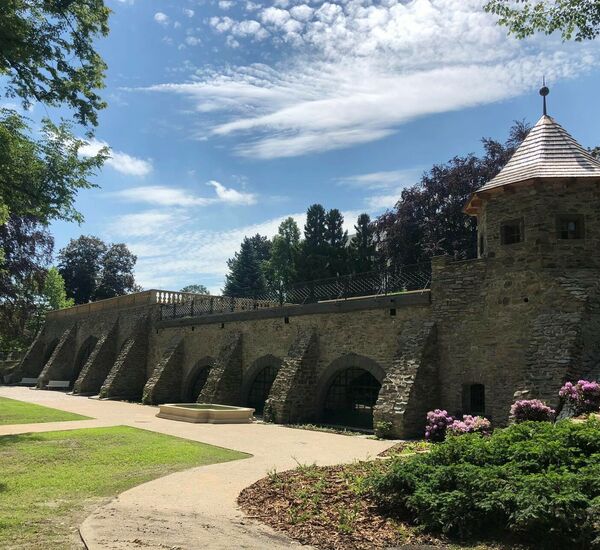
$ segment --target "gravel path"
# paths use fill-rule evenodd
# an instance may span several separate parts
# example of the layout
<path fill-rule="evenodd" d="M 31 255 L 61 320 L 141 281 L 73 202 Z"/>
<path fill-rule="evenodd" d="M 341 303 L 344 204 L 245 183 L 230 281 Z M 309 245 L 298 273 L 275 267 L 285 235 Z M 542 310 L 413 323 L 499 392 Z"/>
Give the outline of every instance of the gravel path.
<path fill-rule="evenodd" d="M 26 388 L 0 387 L 0 396 L 36 403 L 92 417 L 95 420 L 6 426 L 0 426 L 0 435 L 91 427 L 127 425 L 250 453 L 252 457 L 248 459 L 200 467 L 170 475 L 130 489 L 90 515 L 79 528 L 88 549 L 223 549 L 282 549 L 302 546 L 273 530 L 246 517 L 238 509 L 236 499 L 241 490 L 275 469 L 281 471 L 295 467 L 299 463 L 327 465 L 374 457 L 395 442 L 287 428 L 282 426 L 258 423 L 239 425 L 192 424 L 156 418 L 157 408 L 114 401 L 101 401 L 54 392 L 30 390 Z"/>

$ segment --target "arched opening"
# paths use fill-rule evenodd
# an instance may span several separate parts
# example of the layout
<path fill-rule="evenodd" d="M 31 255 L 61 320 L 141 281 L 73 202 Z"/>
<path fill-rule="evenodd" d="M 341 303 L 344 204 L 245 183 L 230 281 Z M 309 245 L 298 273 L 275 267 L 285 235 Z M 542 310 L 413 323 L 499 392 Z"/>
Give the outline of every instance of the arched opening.
<path fill-rule="evenodd" d="M 73 373 L 72 382 L 75 382 L 78 378 L 82 370 L 93 351 L 98 341 L 98 337 L 90 336 L 83 342 L 79 349 L 74 365 L 74 369 Z"/>
<path fill-rule="evenodd" d="M 356 366 L 351 366 L 337 372 L 331 380 L 327 388 L 322 407 L 322 421 L 326 423 L 359 428 L 373 429 L 373 412 L 381 387 L 381 383 L 373 373 L 363 368 Z"/>
<path fill-rule="evenodd" d="M 203 360 L 196 363 L 187 378 L 187 382 L 184 393 L 184 401 L 191 403 L 197 402 L 198 398 L 208 379 L 212 364 Z"/>
<path fill-rule="evenodd" d="M 485 385 L 478 383 L 463 385 L 463 410 L 465 414 L 478 415 L 485 415 Z"/>
<path fill-rule="evenodd" d="M 256 374 L 250 386 L 247 399 L 248 407 L 255 408 L 255 415 L 263 415 L 265 403 L 269 396 L 273 383 L 279 370 L 279 365 L 272 364 L 264 367 Z"/>

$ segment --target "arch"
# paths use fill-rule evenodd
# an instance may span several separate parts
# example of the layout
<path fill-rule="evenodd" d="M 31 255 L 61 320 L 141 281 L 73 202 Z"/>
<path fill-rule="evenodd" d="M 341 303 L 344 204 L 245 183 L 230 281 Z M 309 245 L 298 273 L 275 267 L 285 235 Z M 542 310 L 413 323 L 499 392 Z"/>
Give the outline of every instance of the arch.
<path fill-rule="evenodd" d="M 471 383 L 463 385 L 462 399 L 463 403 L 463 410 L 464 414 L 481 415 L 485 415 L 486 410 L 485 397 L 486 392 L 485 385 L 481 383 Z"/>
<path fill-rule="evenodd" d="M 375 361 L 367 357 L 354 354 L 347 354 L 333 361 L 321 375 L 317 387 L 317 418 L 322 422 L 372 429 L 373 425 L 373 409 L 377 401 L 385 373 L 384 369 Z"/>
<path fill-rule="evenodd" d="M 214 358 L 207 356 L 198 360 L 190 370 L 184 380 L 182 392 L 182 400 L 189 403 L 196 402 L 201 391 L 206 383 L 212 367 L 214 363 Z"/>
<path fill-rule="evenodd" d="M 272 354 L 268 354 L 259 358 L 253 362 L 251 366 L 244 372 L 242 388 L 242 396 L 246 406 L 254 408 L 257 415 L 262 415 L 265 403 L 270 393 L 272 385 L 282 365 L 282 360 Z"/>
<path fill-rule="evenodd" d="M 79 347 L 73 367 L 72 382 L 77 380 L 82 370 L 93 351 L 98 341 L 98 338 L 94 336 L 90 336 L 84 340 L 84 341 Z"/>

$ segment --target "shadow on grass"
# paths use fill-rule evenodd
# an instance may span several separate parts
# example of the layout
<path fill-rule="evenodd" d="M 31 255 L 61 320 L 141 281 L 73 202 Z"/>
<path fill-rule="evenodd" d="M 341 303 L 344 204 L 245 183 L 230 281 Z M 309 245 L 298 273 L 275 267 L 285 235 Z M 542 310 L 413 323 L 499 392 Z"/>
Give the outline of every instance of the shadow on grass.
<path fill-rule="evenodd" d="M 42 441 L 43 438 L 38 434 L 32 433 L 25 433 L 27 434 L 5 435 L 0 436 L 0 447 L 16 444 L 21 442 Z"/>

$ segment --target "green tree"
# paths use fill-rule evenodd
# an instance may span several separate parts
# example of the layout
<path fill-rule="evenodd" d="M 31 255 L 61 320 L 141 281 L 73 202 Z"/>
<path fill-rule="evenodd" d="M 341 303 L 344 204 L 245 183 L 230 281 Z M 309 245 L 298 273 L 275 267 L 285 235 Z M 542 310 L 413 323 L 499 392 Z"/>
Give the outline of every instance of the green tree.
<path fill-rule="evenodd" d="M 271 255 L 271 248 L 272 244 L 270 240 L 265 236 L 259 235 L 261 234 L 257 234 L 252 237 L 248 238 L 255 251 L 256 258 L 260 264 L 269 260 Z"/>
<path fill-rule="evenodd" d="M 272 243 L 270 260 L 264 264 L 264 270 L 269 288 L 277 293 L 279 298 L 282 299 L 284 295 L 284 290 L 297 280 L 297 266 L 300 249 L 300 231 L 297 224 L 293 218 L 289 217 L 282 222 L 278 229 L 278 233 L 273 239 Z"/>
<path fill-rule="evenodd" d="M 209 293 L 208 289 L 205 285 L 201 284 L 192 284 L 184 287 L 180 290 L 180 292 L 187 293 L 199 294 L 204 295 L 208 295 Z"/>
<path fill-rule="evenodd" d="M 108 249 L 107 245 L 97 237 L 83 235 L 76 239 L 71 239 L 67 246 L 60 250 L 58 256 L 58 269 L 65 282 L 68 295 L 74 298 L 76 304 L 88 303 L 93 300 L 101 275 L 103 258 Z"/>
<path fill-rule="evenodd" d="M 325 239 L 327 247 L 328 265 L 328 274 L 332 277 L 340 276 L 346 274 L 347 270 L 348 250 L 347 252 L 348 233 L 343 229 L 344 217 L 338 209 L 332 209 L 327 212 L 325 220 Z"/>
<path fill-rule="evenodd" d="M 20 97 L 25 107 L 29 107 L 34 101 L 55 107 L 66 105 L 74 110 L 75 121 L 85 126 L 97 124 L 97 111 L 106 105 L 95 91 L 104 86 L 104 77 L 106 65 L 94 48 L 96 38 L 108 35 L 108 20 L 110 12 L 102 0 L 3 0 L 0 4 L 0 74 L 7 80 L 6 97 Z"/>
<path fill-rule="evenodd" d="M 370 271 L 374 268 L 375 249 L 374 238 L 374 229 L 369 215 L 365 213 L 358 216 L 357 222 L 354 228 L 356 232 L 350 241 L 350 252 L 353 273 L 362 273 Z"/>
<path fill-rule="evenodd" d="M 489 0 L 485 6 L 486 11 L 499 16 L 499 24 L 507 27 L 510 34 L 514 34 L 517 38 L 522 39 L 532 35 L 537 32 L 542 32 L 548 35 L 558 31 L 564 40 L 570 40 L 581 41 L 594 39 L 600 31 L 600 2 L 594 0 Z"/>
<path fill-rule="evenodd" d="M 322 205 L 318 204 L 314 204 L 308 207 L 306 221 L 304 228 L 304 240 L 301 245 L 300 258 L 298 264 L 298 268 L 299 278 L 305 281 L 310 281 L 327 277 L 328 275 L 328 250 L 326 236 L 326 212 Z"/>
<path fill-rule="evenodd" d="M 122 243 L 109 245 L 101 260 L 101 268 L 99 281 L 93 295 L 94 300 L 99 300 L 127 294 L 139 290 L 139 287 L 136 285 L 133 271 L 137 260 L 137 257 L 129 251 L 128 247 Z"/>
<path fill-rule="evenodd" d="M 46 305 L 46 310 L 56 310 L 71 307 L 75 304 L 73 298 L 68 298 L 65 287 L 65 282 L 57 268 L 53 266 L 47 271 L 43 288 L 41 293 Z"/>
<path fill-rule="evenodd" d="M 248 297 L 257 298 L 266 291 L 265 279 L 263 273 L 252 238 L 245 237 L 241 244 L 240 251 L 235 253 L 234 258 L 229 259 L 227 263 L 230 272 L 226 275 L 226 282 L 223 291 L 224 295 L 235 297 Z"/>

